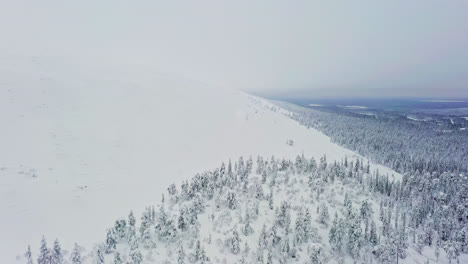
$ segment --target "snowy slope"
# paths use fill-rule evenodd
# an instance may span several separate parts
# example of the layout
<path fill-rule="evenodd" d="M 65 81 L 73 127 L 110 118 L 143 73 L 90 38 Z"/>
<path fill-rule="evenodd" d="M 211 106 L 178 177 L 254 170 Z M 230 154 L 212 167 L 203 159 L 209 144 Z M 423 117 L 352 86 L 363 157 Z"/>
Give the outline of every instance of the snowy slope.
<path fill-rule="evenodd" d="M 26 58 L 22 59 L 4 59 L 0 61 L 0 167 L 0 206 L 2 213 L 0 220 L 0 263 L 11 263 L 26 250 L 27 244 L 37 249 L 43 233 L 49 241 L 58 237 L 64 248 L 71 248 L 74 241 L 90 249 L 95 242 L 103 241 L 106 229 L 118 217 L 127 215 L 130 210 L 135 210 L 137 216 L 148 205 L 158 202 L 169 184 L 192 177 L 195 173 L 214 168 L 227 159 L 260 155 L 292 158 L 301 153 L 318 158 L 325 153 L 330 161 L 355 154 L 330 142 L 329 138 L 314 130 L 305 128 L 288 118 L 267 102 L 240 92 L 208 87 L 198 83 L 155 74 L 100 74 L 99 69 L 89 70 L 72 65 Z M 385 173 L 398 174 L 380 166 L 373 166 Z M 290 138 L 294 141 L 293 147 L 285 143 Z"/>

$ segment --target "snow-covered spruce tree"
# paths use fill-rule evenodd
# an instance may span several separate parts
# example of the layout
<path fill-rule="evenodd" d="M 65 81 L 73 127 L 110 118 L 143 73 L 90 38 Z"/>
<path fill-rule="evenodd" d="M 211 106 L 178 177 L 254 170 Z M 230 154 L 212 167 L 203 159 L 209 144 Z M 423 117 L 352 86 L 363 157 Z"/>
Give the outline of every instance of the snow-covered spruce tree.
<path fill-rule="evenodd" d="M 184 209 L 180 209 L 179 213 L 178 222 L 178 229 L 182 232 L 184 232 L 187 228 L 187 219 L 185 217 L 185 211 Z"/>
<path fill-rule="evenodd" d="M 305 242 L 306 240 L 306 229 L 304 225 L 304 218 L 302 210 L 302 208 L 301 208 L 296 218 L 295 225 L 294 241 L 299 244 Z"/>
<path fill-rule="evenodd" d="M 273 259 L 271 250 L 268 250 L 266 264 L 273 264 Z"/>
<path fill-rule="evenodd" d="M 131 250 L 129 256 L 132 262 L 130 263 L 134 264 L 138 264 L 142 263 L 143 259 L 143 257 L 140 251 L 141 250 L 136 249 L 135 250 Z"/>
<path fill-rule="evenodd" d="M 321 203 L 319 212 L 318 221 L 321 224 L 328 226 L 329 216 L 328 207 L 324 204 L 326 203 Z"/>
<path fill-rule="evenodd" d="M 282 201 L 279 211 L 276 218 L 276 222 L 279 226 L 284 228 L 289 224 L 290 218 L 289 206 L 288 202 L 284 201 Z"/>
<path fill-rule="evenodd" d="M 24 257 L 25 255 L 26 260 L 26 264 L 33 264 L 31 249 L 29 245 L 28 244 L 27 252 L 26 250 Z"/>
<path fill-rule="evenodd" d="M 75 243 L 72 251 L 70 257 L 71 264 L 82 264 L 81 249 L 78 245 L 79 244 Z"/>
<path fill-rule="evenodd" d="M 354 259 L 358 259 L 359 255 L 360 248 L 362 244 L 361 238 L 362 240 L 361 233 L 362 232 L 360 218 L 356 213 L 352 213 L 350 220 L 349 218 L 348 237 L 348 243 L 347 247 L 349 252 Z"/>
<path fill-rule="evenodd" d="M 245 215 L 244 220 L 244 224 L 241 230 L 243 235 L 246 236 L 248 236 L 254 232 L 253 228 L 251 226 L 250 222 L 251 222 L 249 213 L 247 209 Z M 248 208 L 248 206 L 245 207 Z"/>
<path fill-rule="evenodd" d="M 115 252 L 114 255 L 113 264 L 123 264 L 123 262 L 121 258 L 121 256 L 119 252 Z"/>
<path fill-rule="evenodd" d="M 240 251 L 240 244 L 241 240 L 237 231 L 235 229 L 232 233 L 232 236 L 229 240 L 228 245 L 230 249 L 230 251 L 234 254 L 238 254 Z"/>
<path fill-rule="evenodd" d="M 166 213 L 163 205 L 161 205 L 160 208 L 156 222 L 155 229 L 156 233 L 160 239 L 160 240 L 167 241 L 175 238 L 177 234 L 177 230 L 174 223 L 173 223 L 172 219 L 169 218 Z"/>
<path fill-rule="evenodd" d="M 343 230 L 344 225 L 340 225 L 339 221 L 338 216 L 339 215 L 335 214 L 335 217 L 332 223 L 332 225 L 329 232 L 329 243 L 332 249 L 338 253 L 341 253 L 343 248 L 343 241 L 345 234 L 345 230 Z"/>
<path fill-rule="evenodd" d="M 127 234 L 127 223 L 125 219 L 117 219 L 114 226 L 114 230 L 113 230 L 116 236 L 117 241 L 119 242 L 125 238 L 126 238 Z"/>
<path fill-rule="evenodd" d="M 229 192 L 227 196 L 227 204 L 229 209 L 233 210 L 237 208 L 237 205 L 238 203 L 236 199 L 236 194 L 233 192 Z"/>
<path fill-rule="evenodd" d="M 268 196 L 268 205 L 270 210 L 273 210 L 274 209 L 273 205 L 274 207 L 273 195 L 273 191 L 271 188 L 270 194 Z"/>
<path fill-rule="evenodd" d="M 324 264 L 326 260 L 324 255 L 324 251 L 321 245 L 319 244 L 314 243 L 310 245 L 308 249 L 310 263 L 315 264 Z"/>
<path fill-rule="evenodd" d="M 261 231 L 259 235 L 258 243 L 259 245 L 262 249 L 266 249 L 267 248 L 269 243 L 268 242 L 268 235 L 266 229 L 266 225 L 264 224 Z"/>
<path fill-rule="evenodd" d="M 104 262 L 104 249 L 103 251 L 102 246 L 98 246 L 95 250 L 94 257 L 94 263 L 97 264 L 103 264 Z"/>
<path fill-rule="evenodd" d="M 49 264 L 51 261 L 51 253 L 47 246 L 47 243 L 45 237 L 43 236 L 41 240 L 41 242 L 39 254 L 37 261 L 38 264 Z"/>
<path fill-rule="evenodd" d="M 452 263 L 453 260 L 457 260 L 458 263 L 458 260 L 459 252 L 455 244 L 451 242 L 449 242 L 444 245 L 444 250 L 449 261 L 449 263 Z"/>
<path fill-rule="evenodd" d="M 370 244 L 374 246 L 377 245 L 378 241 L 376 226 L 376 225 L 375 221 L 372 221 L 369 236 L 369 240 Z"/>
<path fill-rule="evenodd" d="M 128 216 L 128 226 L 127 237 L 127 241 L 133 241 L 136 236 L 136 220 L 134 216 L 133 211 L 130 211 L 129 215 Z"/>
<path fill-rule="evenodd" d="M 177 249 L 177 263 L 180 264 L 185 264 L 185 255 L 186 257 L 185 252 L 183 246 L 183 245 L 180 241 Z"/>
<path fill-rule="evenodd" d="M 116 240 L 114 232 L 113 232 L 109 229 L 108 228 L 107 232 L 105 244 L 105 253 L 108 254 L 112 252 L 116 249 Z"/>
<path fill-rule="evenodd" d="M 64 262 L 62 250 L 60 245 L 57 239 L 54 241 L 54 245 L 52 251 L 51 264 L 61 264 Z"/>

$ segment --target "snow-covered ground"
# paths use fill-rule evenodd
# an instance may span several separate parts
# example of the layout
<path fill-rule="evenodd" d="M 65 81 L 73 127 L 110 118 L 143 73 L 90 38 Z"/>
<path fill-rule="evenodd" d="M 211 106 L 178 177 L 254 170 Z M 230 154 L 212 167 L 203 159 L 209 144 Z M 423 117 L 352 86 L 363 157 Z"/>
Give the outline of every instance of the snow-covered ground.
<path fill-rule="evenodd" d="M 0 220 L 0 263 L 15 263 L 15 259 L 26 250 L 28 244 L 37 250 L 42 234 L 50 241 L 58 237 L 64 248 L 71 249 L 74 242 L 88 248 L 105 238 L 105 230 L 116 218 L 127 215 L 130 210 L 135 210 L 137 216 L 148 205 L 157 203 L 169 184 L 192 177 L 195 173 L 216 167 L 223 161 L 241 156 L 260 155 L 292 158 L 301 153 L 318 158 L 325 153 L 330 161 L 355 154 L 331 142 L 328 137 L 315 130 L 306 128 L 291 120 L 274 106 L 261 99 L 236 91 L 207 87 L 198 83 L 156 74 L 129 75 L 108 74 L 55 64 L 50 65 L 28 60 L 17 61 L 3 60 L 0 64 L 0 173 L 0 206 L 2 213 Z M 381 166 L 377 166 L 382 173 L 398 174 Z M 291 147 L 285 143 L 289 138 L 295 142 Z"/>

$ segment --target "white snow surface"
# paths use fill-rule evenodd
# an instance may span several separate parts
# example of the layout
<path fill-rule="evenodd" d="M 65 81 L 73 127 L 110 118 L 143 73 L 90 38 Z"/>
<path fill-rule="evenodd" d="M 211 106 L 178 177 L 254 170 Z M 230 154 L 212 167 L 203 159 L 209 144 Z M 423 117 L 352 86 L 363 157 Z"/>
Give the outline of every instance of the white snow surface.
<path fill-rule="evenodd" d="M 16 263 L 30 243 L 35 259 L 41 237 L 44 234 L 50 245 L 58 237 L 64 249 L 71 250 L 74 241 L 89 250 L 93 244 L 105 240 L 105 231 L 117 218 L 127 216 L 130 210 L 134 210 L 137 217 L 147 205 L 158 204 L 168 185 L 191 177 L 198 172 L 213 169 L 229 159 L 259 155 L 292 158 L 302 153 L 318 158 L 326 153 L 328 161 L 354 156 L 354 153 L 330 142 L 330 138 L 315 130 L 307 128 L 290 119 L 276 107 L 264 100 L 241 92 L 207 87 L 199 83 L 155 74 L 101 75 L 99 71 L 90 71 L 80 68 L 45 65 L 34 60 L 18 61 L 2 60 L 0 64 L 0 177 L 0 206 L 2 213 L 0 220 L 0 263 Z M 402 176 L 387 168 L 372 165 L 382 172 Z M 294 140 L 293 147 L 286 144 L 288 139 Z"/>

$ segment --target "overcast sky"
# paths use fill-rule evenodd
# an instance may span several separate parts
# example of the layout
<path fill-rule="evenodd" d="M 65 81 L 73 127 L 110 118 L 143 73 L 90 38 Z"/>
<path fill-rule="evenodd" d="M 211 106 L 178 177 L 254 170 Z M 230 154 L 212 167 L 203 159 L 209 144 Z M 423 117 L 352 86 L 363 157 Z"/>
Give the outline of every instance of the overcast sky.
<path fill-rule="evenodd" d="M 280 94 L 314 97 L 347 96 L 401 96 L 468 97 L 468 0 L 451 0 L 333 1 L 254 1 L 206 1 L 108 0 L 50 1 L 0 0 L 0 56 L 53 56 L 72 61 L 104 65 L 128 65 L 149 67 L 159 72 L 168 73 L 218 86 L 276 95 Z"/>

